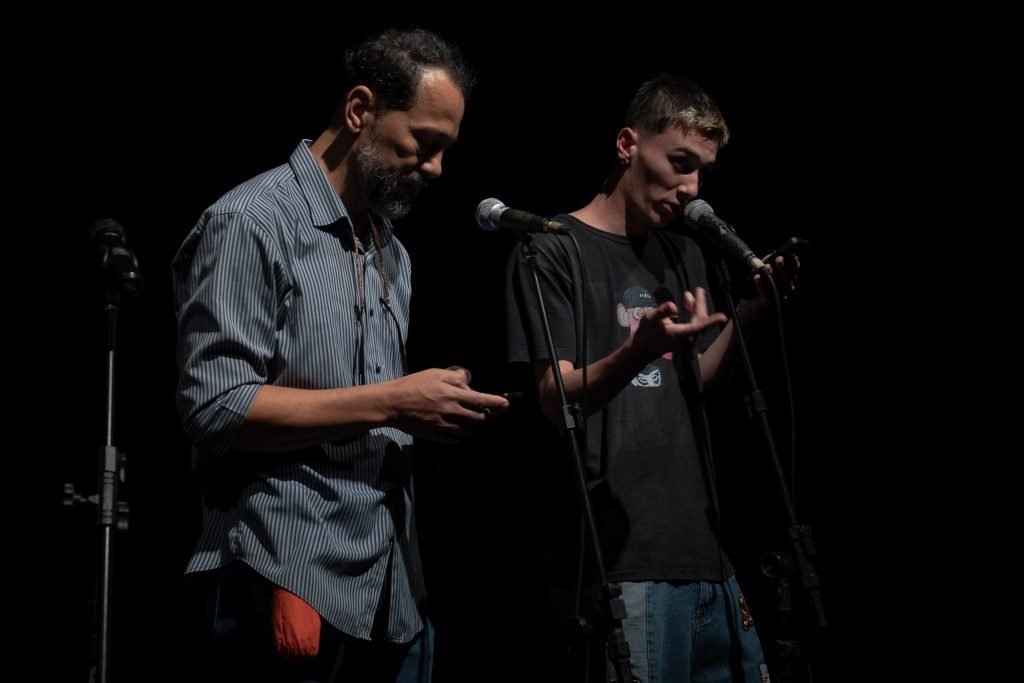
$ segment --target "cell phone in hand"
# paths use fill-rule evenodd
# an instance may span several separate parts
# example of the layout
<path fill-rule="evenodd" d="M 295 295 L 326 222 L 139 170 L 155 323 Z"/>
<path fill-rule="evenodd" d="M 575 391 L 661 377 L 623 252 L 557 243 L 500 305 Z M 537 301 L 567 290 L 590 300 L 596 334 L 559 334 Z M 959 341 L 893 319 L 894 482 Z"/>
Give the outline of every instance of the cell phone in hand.
<path fill-rule="evenodd" d="M 810 247 L 811 243 L 807 240 L 796 236 L 789 238 L 773 251 L 763 257 L 763 263 L 772 265 L 776 257 L 798 252 Z M 756 290 L 753 283 L 753 279 L 757 272 L 752 270 L 743 281 L 738 284 L 734 290 L 735 294 L 738 298 L 745 299 L 750 298 L 756 295 Z"/>
<path fill-rule="evenodd" d="M 796 251 L 810 246 L 810 241 L 795 236 L 790 238 L 772 252 L 767 255 L 762 259 L 765 263 L 770 264 L 778 256 L 783 256 L 791 252 Z"/>

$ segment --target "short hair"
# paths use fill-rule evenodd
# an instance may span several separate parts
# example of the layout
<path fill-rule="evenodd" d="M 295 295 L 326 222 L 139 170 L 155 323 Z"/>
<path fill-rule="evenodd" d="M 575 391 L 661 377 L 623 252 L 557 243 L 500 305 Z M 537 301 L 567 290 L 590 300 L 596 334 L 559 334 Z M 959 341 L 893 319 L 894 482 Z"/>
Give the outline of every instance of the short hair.
<path fill-rule="evenodd" d="M 431 32 L 423 29 L 389 29 L 365 40 L 355 47 L 346 50 L 343 61 L 344 73 L 342 85 L 345 92 L 358 85 L 366 85 L 375 96 L 374 111 L 391 110 L 405 111 L 411 108 L 423 73 L 429 69 L 436 68 L 445 71 L 467 100 L 475 82 L 475 75 L 457 47 Z"/>
<path fill-rule="evenodd" d="M 714 99 L 696 83 L 684 77 L 670 74 L 660 74 L 640 85 L 627 110 L 625 125 L 649 133 L 658 134 L 673 126 L 681 127 L 685 132 L 695 132 L 716 141 L 723 147 L 728 141 L 729 131 L 723 115 Z"/>

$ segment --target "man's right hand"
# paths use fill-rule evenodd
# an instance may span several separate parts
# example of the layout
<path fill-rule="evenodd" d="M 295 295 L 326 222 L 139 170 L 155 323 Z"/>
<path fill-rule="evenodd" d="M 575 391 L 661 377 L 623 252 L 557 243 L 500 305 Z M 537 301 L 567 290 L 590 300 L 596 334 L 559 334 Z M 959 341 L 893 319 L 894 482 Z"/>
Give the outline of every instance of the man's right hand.
<path fill-rule="evenodd" d="M 446 369 L 431 369 L 412 374 L 395 381 L 397 391 L 391 408 L 394 412 L 393 426 L 414 436 L 426 438 L 446 443 L 456 443 L 490 417 L 507 409 L 509 400 L 497 395 L 478 392 L 469 387 L 470 373 L 465 368 L 454 367 Z"/>
<path fill-rule="evenodd" d="M 691 315 L 689 322 L 685 323 L 673 322 L 680 311 L 675 303 L 668 301 L 646 312 L 640 320 L 636 332 L 631 340 L 633 347 L 646 363 L 669 352 L 678 352 L 691 345 L 698 334 L 709 327 L 726 324 L 727 319 L 723 313 L 708 314 L 705 289 L 698 287 L 694 293 L 683 292 L 683 305 Z"/>

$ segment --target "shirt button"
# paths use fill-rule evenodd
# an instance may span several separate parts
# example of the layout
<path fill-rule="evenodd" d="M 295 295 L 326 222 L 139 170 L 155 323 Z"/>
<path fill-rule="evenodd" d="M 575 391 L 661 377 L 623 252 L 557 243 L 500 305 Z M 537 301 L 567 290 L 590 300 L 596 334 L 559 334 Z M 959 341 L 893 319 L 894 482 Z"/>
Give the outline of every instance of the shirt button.
<path fill-rule="evenodd" d="M 369 308 L 368 310 L 368 314 L 371 318 L 374 314 L 374 310 L 371 308 Z"/>
<path fill-rule="evenodd" d="M 381 370 L 381 366 L 380 365 L 376 365 L 375 370 L 377 374 L 380 374 Z"/>

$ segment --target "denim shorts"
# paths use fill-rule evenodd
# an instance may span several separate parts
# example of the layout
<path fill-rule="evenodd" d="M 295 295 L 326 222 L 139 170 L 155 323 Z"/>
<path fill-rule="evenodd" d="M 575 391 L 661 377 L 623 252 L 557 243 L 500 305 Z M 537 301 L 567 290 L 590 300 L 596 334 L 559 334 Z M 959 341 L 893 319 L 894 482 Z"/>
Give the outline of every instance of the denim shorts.
<path fill-rule="evenodd" d="M 623 621 L 623 630 L 630 649 L 630 661 L 633 675 L 645 683 L 670 681 L 674 683 L 768 683 L 768 674 L 761 645 L 749 610 L 734 575 L 724 582 L 674 581 L 621 582 L 627 617 Z"/>

